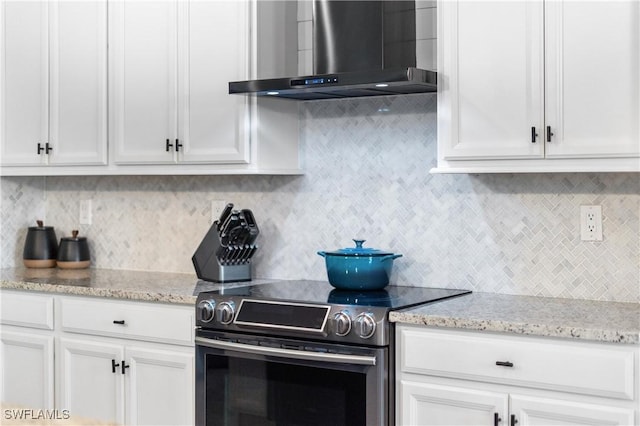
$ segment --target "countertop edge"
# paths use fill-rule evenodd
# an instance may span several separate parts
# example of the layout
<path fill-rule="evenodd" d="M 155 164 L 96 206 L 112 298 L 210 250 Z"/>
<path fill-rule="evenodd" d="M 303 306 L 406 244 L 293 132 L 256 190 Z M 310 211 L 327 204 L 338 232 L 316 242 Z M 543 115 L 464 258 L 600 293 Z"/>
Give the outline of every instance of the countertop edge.
<path fill-rule="evenodd" d="M 595 341 L 607 343 L 640 344 L 640 333 L 633 331 L 601 329 L 590 329 L 581 327 L 561 326 L 552 326 L 540 324 L 528 324 L 496 320 L 482 320 L 448 316 L 441 316 L 418 313 L 404 312 L 390 312 L 389 317 L 390 322 L 461 330 L 495 332 L 508 334 L 541 337 L 553 337 L 589 341 Z"/>
<path fill-rule="evenodd" d="M 0 289 L 27 291 L 62 294 L 83 296 L 102 297 L 117 299 L 147 302 L 167 303 L 185 305 L 194 305 L 196 300 L 196 296 L 182 295 L 168 293 L 134 290 L 136 289 L 117 289 L 84 287 L 60 284 L 61 285 L 31 282 L 0 280 Z"/>

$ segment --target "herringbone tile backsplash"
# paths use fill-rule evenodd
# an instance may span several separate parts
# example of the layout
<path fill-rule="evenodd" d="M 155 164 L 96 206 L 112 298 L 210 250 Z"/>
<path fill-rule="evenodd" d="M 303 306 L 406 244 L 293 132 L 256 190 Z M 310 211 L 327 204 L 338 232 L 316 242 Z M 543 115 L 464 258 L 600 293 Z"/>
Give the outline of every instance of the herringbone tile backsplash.
<path fill-rule="evenodd" d="M 436 114 L 435 94 L 411 96 L 304 103 L 300 116 L 305 176 L 219 176 L 2 178 L 2 267 L 19 266 L 26 228 L 39 218 L 56 227 L 58 238 L 77 228 L 91 241 L 93 267 L 193 273 L 190 257 L 210 225 L 210 200 L 232 201 L 238 208 L 252 208 L 260 227 L 259 248 L 255 262 L 255 277 L 326 279 L 323 259 L 315 252 L 351 246 L 353 237 L 367 239 L 365 245 L 404 254 L 394 264 L 393 282 L 402 285 L 456 287 L 486 292 L 640 302 L 640 175 L 617 173 L 454 175 L 428 174 L 435 164 Z M 579 237 L 579 209 L 585 203 L 603 206 L 603 242 L 582 242 Z M 78 226 L 78 208 L 80 199 L 93 200 L 93 226 Z"/>

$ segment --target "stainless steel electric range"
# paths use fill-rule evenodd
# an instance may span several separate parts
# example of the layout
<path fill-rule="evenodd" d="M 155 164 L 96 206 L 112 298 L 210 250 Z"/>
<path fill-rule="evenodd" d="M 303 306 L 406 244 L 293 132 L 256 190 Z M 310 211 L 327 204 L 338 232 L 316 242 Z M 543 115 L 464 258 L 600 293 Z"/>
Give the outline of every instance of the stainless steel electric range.
<path fill-rule="evenodd" d="M 395 286 L 389 286 L 382 290 L 356 292 L 336 290 L 327 281 L 281 281 L 271 283 L 228 288 L 198 294 L 196 311 L 196 424 L 201 425 L 333 425 L 369 425 L 384 426 L 393 424 L 393 370 L 393 331 L 388 319 L 388 312 L 468 294 L 467 290 Z"/>

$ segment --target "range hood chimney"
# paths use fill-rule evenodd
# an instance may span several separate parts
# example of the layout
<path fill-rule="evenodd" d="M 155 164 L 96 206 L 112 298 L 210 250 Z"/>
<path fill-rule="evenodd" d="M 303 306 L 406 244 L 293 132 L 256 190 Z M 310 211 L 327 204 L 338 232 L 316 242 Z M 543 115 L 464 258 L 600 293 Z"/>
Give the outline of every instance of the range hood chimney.
<path fill-rule="evenodd" d="M 436 92 L 437 72 L 416 68 L 416 1 L 394 0 L 379 1 L 313 0 L 313 74 L 304 76 L 229 82 L 229 94 L 249 94 L 300 100 L 313 100 Z"/>

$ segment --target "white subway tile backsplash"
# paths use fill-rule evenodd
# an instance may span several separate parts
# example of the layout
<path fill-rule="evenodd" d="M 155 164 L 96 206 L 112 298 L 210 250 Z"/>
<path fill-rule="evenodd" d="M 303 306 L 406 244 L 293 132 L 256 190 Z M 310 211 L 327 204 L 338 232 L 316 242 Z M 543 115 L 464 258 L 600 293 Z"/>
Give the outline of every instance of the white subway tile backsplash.
<path fill-rule="evenodd" d="M 435 39 L 430 40 L 416 40 L 416 64 L 418 68 L 430 70 L 437 71 L 437 43 Z"/>
<path fill-rule="evenodd" d="M 298 52 L 298 75 L 308 75 L 313 73 L 313 50 L 303 50 Z"/>
<path fill-rule="evenodd" d="M 427 8 L 425 9 L 416 9 L 416 40 L 433 39 L 437 38 L 437 8 Z"/>
<path fill-rule="evenodd" d="M 312 49 L 313 45 L 312 32 L 312 25 L 311 21 L 304 21 L 302 22 L 298 22 L 298 50 L 308 50 Z"/>
<path fill-rule="evenodd" d="M 297 21 L 311 21 L 313 17 L 313 6 L 312 8 L 313 2 L 310 0 L 297 0 Z"/>

